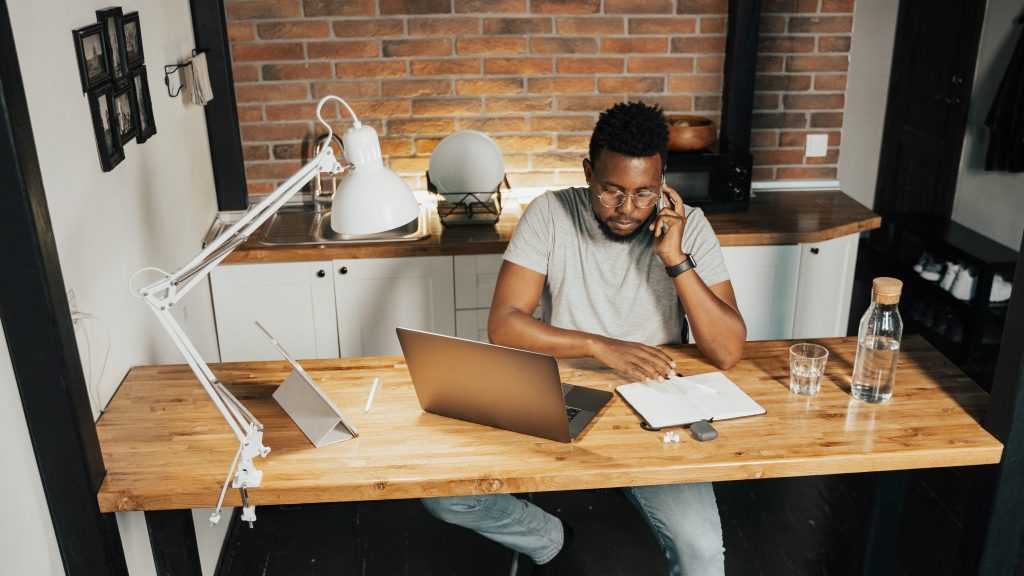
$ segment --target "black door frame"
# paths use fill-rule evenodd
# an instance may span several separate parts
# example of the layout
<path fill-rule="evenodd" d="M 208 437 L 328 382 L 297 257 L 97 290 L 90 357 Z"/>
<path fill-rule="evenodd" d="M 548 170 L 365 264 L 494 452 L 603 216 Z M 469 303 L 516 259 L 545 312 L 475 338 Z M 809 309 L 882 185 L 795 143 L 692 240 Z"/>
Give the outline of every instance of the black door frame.
<path fill-rule="evenodd" d="M 1013 574 L 1024 535 L 1024 446 L 1024 238 L 1022 238 L 1013 280 L 1015 287 L 1007 310 L 988 411 L 983 425 L 1005 445 L 1001 463 L 996 467 L 987 467 L 974 482 L 960 547 L 957 556 L 956 575 L 998 576 Z"/>
<path fill-rule="evenodd" d="M 224 0 L 190 0 L 195 42 L 198 50 L 206 53 L 212 91 L 215 97 L 204 107 L 218 207 L 220 211 L 243 210 L 248 207 L 248 194 L 230 54 L 230 46 L 228 41 Z"/>
<path fill-rule="evenodd" d="M 0 263 L 0 315 L 51 520 L 66 575 L 71 576 L 128 575 L 115 515 L 100 513 L 96 496 L 105 471 L 70 313 L 52 229 L 6 0 L 0 0 L 0 191 L 0 246 L 5 247 Z"/>

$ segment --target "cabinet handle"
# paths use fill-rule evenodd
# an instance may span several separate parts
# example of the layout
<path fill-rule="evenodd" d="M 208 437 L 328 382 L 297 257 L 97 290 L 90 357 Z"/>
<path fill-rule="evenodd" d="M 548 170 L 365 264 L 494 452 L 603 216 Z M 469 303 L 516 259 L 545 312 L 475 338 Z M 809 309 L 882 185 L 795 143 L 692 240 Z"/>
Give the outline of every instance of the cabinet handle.
<path fill-rule="evenodd" d="M 325 270 L 322 269 L 317 271 L 316 276 L 320 278 L 324 278 L 326 275 L 326 274 Z"/>
<path fill-rule="evenodd" d="M 813 254 L 818 254 L 820 250 L 819 249 L 818 247 L 812 247 L 809 251 Z"/>
<path fill-rule="evenodd" d="M 344 266 L 339 269 L 339 274 L 340 274 L 344 275 L 348 273 L 348 268 Z"/>

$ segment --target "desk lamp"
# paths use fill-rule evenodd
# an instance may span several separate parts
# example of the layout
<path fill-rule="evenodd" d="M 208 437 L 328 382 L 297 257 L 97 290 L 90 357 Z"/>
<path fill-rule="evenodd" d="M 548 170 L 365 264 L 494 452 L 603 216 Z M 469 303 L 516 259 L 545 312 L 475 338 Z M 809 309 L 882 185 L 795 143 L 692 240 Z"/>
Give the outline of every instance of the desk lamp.
<path fill-rule="evenodd" d="M 220 518 L 220 511 L 228 483 L 240 490 L 243 507 L 241 518 L 251 524 L 255 519 L 255 507 L 249 504 L 248 489 L 259 487 L 263 473 L 254 467 L 253 457 L 266 457 L 271 450 L 262 441 L 264 427 L 215 376 L 171 313 L 173 306 L 203 279 L 238 246 L 247 241 L 251 234 L 319 173 L 348 174 L 333 198 L 331 227 L 340 234 L 369 234 L 392 229 L 406 224 L 418 216 L 418 205 L 413 193 L 401 179 L 383 165 L 377 132 L 370 126 L 362 125 L 348 104 L 339 97 L 331 95 L 319 100 L 316 116 L 327 129 L 327 142 L 334 132 L 320 114 L 324 104 L 331 99 L 341 103 L 351 117 L 354 125 L 341 136 L 348 165 L 342 166 L 335 157 L 330 146 L 326 146 L 311 160 L 210 243 L 190 261 L 173 273 L 149 267 L 138 270 L 129 283 L 129 291 L 149 305 L 238 439 L 239 445 L 210 522 L 216 524 Z M 155 270 L 164 276 L 160 279 L 136 292 L 132 287 L 135 277 L 146 270 Z"/>

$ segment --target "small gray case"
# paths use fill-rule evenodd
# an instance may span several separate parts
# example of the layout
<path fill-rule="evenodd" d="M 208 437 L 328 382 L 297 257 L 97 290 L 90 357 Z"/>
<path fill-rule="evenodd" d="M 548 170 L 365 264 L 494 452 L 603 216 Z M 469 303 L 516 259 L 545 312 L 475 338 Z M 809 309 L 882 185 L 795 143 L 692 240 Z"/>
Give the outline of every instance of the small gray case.
<path fill-rule="evenodd" d="M 718 435 L 716 429 L 707 421 L 698 421 L 690 425 L 690 431 L 697 440 L 703 442 L 714 440 Z"/>

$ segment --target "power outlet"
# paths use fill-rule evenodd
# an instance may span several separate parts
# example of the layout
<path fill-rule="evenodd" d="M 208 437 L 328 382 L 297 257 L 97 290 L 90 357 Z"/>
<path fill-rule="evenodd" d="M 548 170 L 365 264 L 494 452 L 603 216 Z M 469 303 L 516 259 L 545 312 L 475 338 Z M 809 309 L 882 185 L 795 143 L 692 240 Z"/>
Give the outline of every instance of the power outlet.
<path fill-rule="evenodd" d="M 76 296 L 73 289 L 69 289 L 66 293 L 69 307 L 70 314 L 75 325 L 79 321 L 75 314 L 78 312 Z"/>
<path fill-rule="evenodd" d="M 805 157 L 823 157 L 827 155 L 828 141 L 828 134 L 808 134 L 806 138 L 805 153 Z"/>

